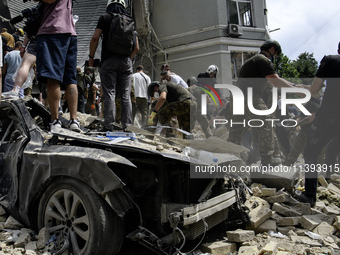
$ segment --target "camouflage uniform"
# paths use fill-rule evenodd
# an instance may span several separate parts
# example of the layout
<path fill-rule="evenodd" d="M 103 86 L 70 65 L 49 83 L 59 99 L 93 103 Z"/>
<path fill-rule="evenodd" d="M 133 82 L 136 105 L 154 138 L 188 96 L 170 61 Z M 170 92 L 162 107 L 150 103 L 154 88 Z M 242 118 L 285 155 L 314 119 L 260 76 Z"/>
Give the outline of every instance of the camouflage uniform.
<path fill-rule="evenodd" d="M 263 127 L 255 128 L 258 136 L 259 147 L 261 158 L 261 163 L 264 165 L 271 163 L 273 157 L 277 156 L 279 149 L 277 140 L 275 132 L 271 122 L 265 119 L 273 119 L 273 115 L 267 115 L 261 116 L 255 115 L 249 111 L 248 107 L 246 105 L 245 110 L 245 115 L 235 115 L 231 117 L 233 122 L 243 122 L 243 120 L 246 120 L 246 124 L 249 119 L 258 119 L 263 121 Z M 230 129 L 228 140 L 230 142 L 241 145 L 242 137 L 247 128 L 242 125 L 233 125 Z M 253 105 L 255 109 L 260 110 L 266 110 L 268 109 L 267 105 L 259 95 L 253 94 Z M 231 100 L 231 107 L 233 107 L 233 100 Z"/>
<path fill-rule="evenodd" d="M 177 116 L 179 127 L 185 131 L 190 132 L 194 125 L 193 117 L 195 114 L 197 109 L 197 105 L 196 101 L 188 90 L 181 86 L 177 84 L 170 82 L 166 82 L 158 87 L 158 92 L 161 96 L 162 92 L 166 93 L 166 100 L 167 104 L 164 104 L 158 111 L 156 116 L 153 120 L 155 124 L 157 120 L 163 125 L 167 125 L 170 126 L 170 121 L 172 117 Z M 152 96 L 149 92 L 149 96 Z"/>
<path fill-rule="evenodd" d="M 206 138 L 212 136 L 212 133 L 209 126 L 209 122 L 206 115 L 202 115 L 201 110 L 201 104 L 202 106 L 201 99 L 201 95 L 206 93 L 203 90 L 199 89 L 197 85 L 191 85 L 188 90 L 194 96 L 197 101 L 197 111 L 191 113 L 192 118 L 192 122 L 191 126 L 194 127 L 196 120 L 198 121 L 202 128 L 205 134 Z"/>
<path fill-rule="evenodd" d="M 158 119 L 161 124 L 164 125 L 170 126 L 170 121 L 173 116 L 177 116 L 178 121 L 179 125 L 180 128 L 188 132 L 193 128 L 193 124 L 192 126 L 193 121 L 191 121 L 190 117 L 190 113 L 191 111 L 196 112 L 197 106 L 196 102 L 191 100 L 192 99 L 188 99 L 186 100 L 180 103 L 180 101 L 169 103 L 164 107 L 161 108 L 157 113 Z"/>

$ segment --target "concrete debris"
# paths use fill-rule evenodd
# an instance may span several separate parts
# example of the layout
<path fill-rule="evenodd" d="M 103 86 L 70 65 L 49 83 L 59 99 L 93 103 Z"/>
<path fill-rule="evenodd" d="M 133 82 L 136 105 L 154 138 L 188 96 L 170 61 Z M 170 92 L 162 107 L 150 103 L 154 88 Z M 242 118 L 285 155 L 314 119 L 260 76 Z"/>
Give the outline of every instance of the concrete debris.
<path fill-rule="evenodd" d="M 201 251 L 210 253 L 214 255 L 223 255 L 237 251 L 237 248 L 236 243 L 229 242 L 223 241 L 216 241 L 218 242 L 207 243 L 202 245 L 201 247 Z"/>
<path fill-rule="evenodd" d="M 249 223 L 242 229 L 230 229 L 219 235 L 219 239 L 214 235 L 213 239 L 209 240 L 209 235 L 198 248 L 203 253 L 194 253 L 192 254 L 233 255 L 308 255 L 331 254 L 340 254 L 340 175 L 332 175 L 328 182 L 320 177 L 318 190 L 316 206 L 312 209 L 309 204 L 299 203 L 284 189 L 276 187 L 269 187 L 262 183 L 252 183 L 250 187 L 253 195 L 248 194 L 244 204 L 249 210 Z M 54 243 L 47 245 L 50 235 L 46 228 L 41 229 L 36 236 L 33 231 L 23 228 L 22 224 L 7 214 L 0 205 L 0 242 L 0 255 L 6 254 L 23 255 L 50 255 Z"/>
<path fill-rule="evenodd" d="M 243 242 L 251 240 L 255 235 L 254 231 L 250 230 L 246 230 L 238 229 L 239 230 L 231 231 L 227 231 L 227 235 L 228 241 L 233 242 Z"/>

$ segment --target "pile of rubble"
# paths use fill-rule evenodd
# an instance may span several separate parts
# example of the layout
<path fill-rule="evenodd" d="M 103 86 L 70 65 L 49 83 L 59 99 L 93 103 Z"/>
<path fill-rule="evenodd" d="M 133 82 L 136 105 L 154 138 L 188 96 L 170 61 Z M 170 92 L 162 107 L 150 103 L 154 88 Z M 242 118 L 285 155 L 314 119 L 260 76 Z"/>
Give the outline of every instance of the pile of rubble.
<path fill-rule="evenodd" d="M 8 254 L 15 255 L 50 255 L 54 253 L 54 248 L 56 244 L 56 239 L 50 236 L 48 232 L 45 228 L 41 229 L 38 235 L 31 229 L 24 228 L 22 224 L 13 218 L 12 216 L 6 217 L 6 213 L 1 205 L 0 206 L 0 255 Z M 63 254 L 66 255 L 67 253 Z"/>
<path fill-rule="evenodd" d="M 255 183 L 250 186 L 254 196 L 249 196 L 245 204 L 250 210 L 250 224 L 244 229 L 240 229 L 226 232 L 224 239 L 209 243 L 206 243 L 201 246 L 201 251 L 209 254 L 220 255 L 230 254 L 255 255 L 259 254 L 268 255 L 270 254 L 275 255 L 302 254 L 300 255 L 340 254 L 340 175 L 333 174 L 329 184 L 321 175 L 319 181 L 321 185 L 318 189 L 318 198 L 315 208 L 311 208 L 309 204 L 301 203 L 296 200 L 288 193 L 283 189 L 278 191 L 274 188 L 268 188 L 260 184 Z"/>
<path fill-rule="evenodd" d="M 320 186 L 317 193 L 318 197 L 315 208 L 311 208 L 309 204 L 299 203 L 284 189 L 268 188 L 256 182 L 251 185 L 252 195 L 248 194 L 248 198 L 245 204 L 249 209 L 250 222 L 246 228 L 229 231 L 223 234 L 221 239 L 202 244 L 197 251 L 191 254 L 205 254 L 224 255 L 229 254 L 250 255 L 261 254 L 265 255 L 306 254 L 340 254 L 340 175 L 334 174 L 328 184 L 324 178 L 320 177 Z M 37 233 L 24 227 L 11 216 L 7 216 L 5 210 L 0 205 L 0 255 L 6 254 L 19 255 L 42 255 L 55 254 L 55 247 L 58 241 L 43 228 Z M 58 254 L 69 254 L 59 250 Z"/>

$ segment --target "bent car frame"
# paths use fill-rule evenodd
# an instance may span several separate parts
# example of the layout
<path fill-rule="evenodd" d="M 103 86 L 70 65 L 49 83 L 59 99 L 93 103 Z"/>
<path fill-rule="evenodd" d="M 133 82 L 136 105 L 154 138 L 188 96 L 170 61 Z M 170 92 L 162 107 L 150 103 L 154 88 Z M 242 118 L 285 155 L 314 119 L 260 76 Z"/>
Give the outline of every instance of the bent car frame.
<path fill-rule="evenodd" d="M 125 238 L 138 242 L 158 254 L 171 254 L 181 249 L 185 241 L 197 239 L 214 226 L 231 218 L 231 214 L 241 209 L 241 199 L 242 187 L 235 185 L 231 178 L 199 179 L 190 178 L 190 165 L 203 164 L 200 160 L 183 154 L 179 145 L 160 149 L 146 134 L 119 142 L 115 141 L 90 130 L 85 133 L 79 134 L 62 128 L 53 134 L 49 132 L 50 112 L 34 98 L 27 100 L 1 100 L 0 105 L 1 122 L 0 141 L 0 202 L 10 214 L 24 224 L 36 230 L 46 227 L 50 234 L 66 240 L 61 248 L 68 249 L 69 254 L 119 254 Z M 231 154 L 229 160 L 218 164 L 228 164 L 239 159 Z M 67 121 L 61 117 L 62 122 Z"/>

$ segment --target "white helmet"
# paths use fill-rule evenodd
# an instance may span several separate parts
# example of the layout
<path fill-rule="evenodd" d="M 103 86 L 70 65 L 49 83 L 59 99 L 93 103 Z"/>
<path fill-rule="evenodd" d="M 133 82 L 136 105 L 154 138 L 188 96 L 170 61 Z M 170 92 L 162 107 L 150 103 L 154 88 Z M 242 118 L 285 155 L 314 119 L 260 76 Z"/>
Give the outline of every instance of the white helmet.
<path fill-rule="evenodd" d="M 121 4 L 125 9 L 126 7 L 126 5 L 124 0 L 108 0 L 107 4 L 107 8 L 110 4 L 118 3 L 116 4 Z"/>
<path fill-rule="evenodd" d="M 215 65 L 210 65 L 207 70 L 207 74 L 208 72 L 209 74 L 213 72 L 217 74 L 218 74 L 219 70 L 217 66 Z"/>

